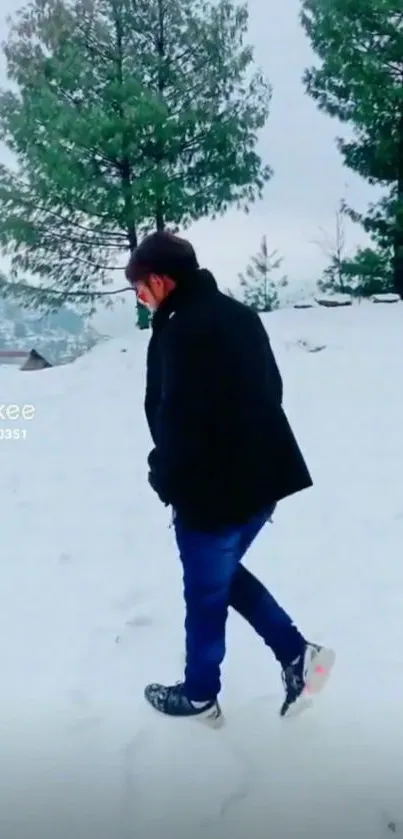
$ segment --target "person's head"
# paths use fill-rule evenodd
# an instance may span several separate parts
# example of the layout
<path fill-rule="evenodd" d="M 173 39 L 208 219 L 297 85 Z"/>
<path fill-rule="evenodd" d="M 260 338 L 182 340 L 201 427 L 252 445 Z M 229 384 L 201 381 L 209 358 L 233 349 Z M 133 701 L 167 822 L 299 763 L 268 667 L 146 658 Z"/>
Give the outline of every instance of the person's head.
<path fill-rule="evenodd" d="M 126 268 L 126 278 L 135 290 L 139 300 L 151 311 L 155 311 L 172 291 L 177 287 L 191 280 L 196 274 L 199 268 L 195 251 L 189 242 L 171 233 L 163 231 L 148 235 L 133 252 Z"/>

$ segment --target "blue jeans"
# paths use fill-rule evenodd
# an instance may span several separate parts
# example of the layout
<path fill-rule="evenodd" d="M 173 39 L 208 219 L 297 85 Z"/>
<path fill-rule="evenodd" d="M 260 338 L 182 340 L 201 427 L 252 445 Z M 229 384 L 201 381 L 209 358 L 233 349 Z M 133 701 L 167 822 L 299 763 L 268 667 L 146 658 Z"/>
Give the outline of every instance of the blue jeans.
<path fill-rule="evenodd" d="M 303 649 L 305 641 L 289 617 L 257 578 L 240 563 L 242 559 L 257 535 L 272 515 L 273 509 L 265 513 L 254 517 L 241 526 L 222 530 L 218 533 L 207 533 L 188 529 L 178 516 L 174 519 L 176 538 L 183 567 L 184 594 L 186 607 L 186 653 L 185 690 L 189 699 L 203 701 L 217 696 L 221 688 L 220 667 L 225 655 L 225 630 L 229 604 L 256 630 L 281 664 L 285 666 L 295 659 Z"/>

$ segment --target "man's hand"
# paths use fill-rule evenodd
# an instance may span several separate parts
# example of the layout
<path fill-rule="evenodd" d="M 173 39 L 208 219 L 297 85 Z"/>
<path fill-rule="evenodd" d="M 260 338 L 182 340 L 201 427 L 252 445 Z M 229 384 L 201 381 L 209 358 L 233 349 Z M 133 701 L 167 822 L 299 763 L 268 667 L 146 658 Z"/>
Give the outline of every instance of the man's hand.
<path fill-rule="evenodd" d="M 157 453 L 156 449 L 153 449 L 150 454 L 148 458 L 149 471 L 148 476 L 148 480 L 149 484 L 153 490 L 158 496 L 161 502 L 166 506 L 170 503 L 165 497 L 161 489 L 160 483 L 157 479 L 156 474 L 156 469 Z"/>

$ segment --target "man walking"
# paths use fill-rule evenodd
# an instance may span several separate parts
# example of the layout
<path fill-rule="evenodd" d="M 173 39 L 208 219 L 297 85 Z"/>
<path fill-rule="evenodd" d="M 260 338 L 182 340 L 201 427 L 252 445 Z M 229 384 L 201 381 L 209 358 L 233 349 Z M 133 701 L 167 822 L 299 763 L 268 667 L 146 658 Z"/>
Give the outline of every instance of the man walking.
<path fill-rule="evenodd" d="M 291 619 L 257 578 L 241 564 L 246 552 L 264 525 L 269 521 L 279 501 L 312 485 L 311 477 L 282 407 L 283 384 L 266 332 L 258 315 L 241 303 L 221 293 L 212 274 L 199 266 L 195 252 L 190 243 L 165 231 L 149 235 L 133 253 L 125 272 L 140 301 L 154 313 L 147 361 L 146 414 L 154 446 L 149 458 L 149 483 L 164 504 L 173 508 L 176 539 L 182 564 L 186 610 L 186 664 L 184 680 L 174 685 L 151 684 L 145 688 L 145 697 L 155 709 L 167 715 L 202 718 L 217 726 L 223 720 L 217 697 L 221 689 L 220 668 L 225 655 L 225 629 L 229 605 L 236 609 L 270 647 L 281 667 L 285 697 L 279 713 L 283 716 L 305 696 L 322 690 L 334 661 L 334 652 L 306 641 Z"/>

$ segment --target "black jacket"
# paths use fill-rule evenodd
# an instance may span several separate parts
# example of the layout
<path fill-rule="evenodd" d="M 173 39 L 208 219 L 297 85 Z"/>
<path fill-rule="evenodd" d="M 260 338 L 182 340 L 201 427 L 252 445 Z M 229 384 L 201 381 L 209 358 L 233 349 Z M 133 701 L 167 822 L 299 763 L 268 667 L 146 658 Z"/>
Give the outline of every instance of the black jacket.
<path fill-rule="evenodd" d="M 312 485 L 312 480 L 282 407 L 282 381 L 266 332 L 258 315 L 239 302 L 219 292 L 214 279 L 208 272 L 199 272 L 197 279 L 170 294 L 153 317 L 153 331 L 148 350 L 145 410 L 155 448 L 149 456 L 150 483 L 163 503 L 171 505 L 191 527 L 209 530 L 243 522 L 278 501 Z"/>

